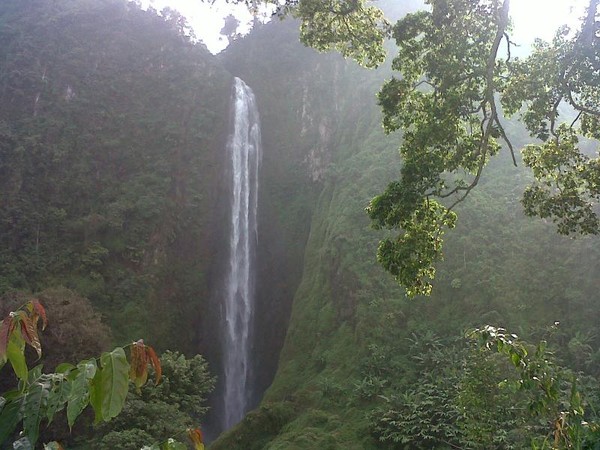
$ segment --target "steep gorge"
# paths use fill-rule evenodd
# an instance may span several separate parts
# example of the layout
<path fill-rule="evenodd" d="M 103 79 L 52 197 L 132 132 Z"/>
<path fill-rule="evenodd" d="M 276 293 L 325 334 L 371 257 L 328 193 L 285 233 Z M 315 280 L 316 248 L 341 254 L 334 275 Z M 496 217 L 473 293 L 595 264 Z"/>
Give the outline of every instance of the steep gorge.
<path fill-rule="evenodd" d="M 401 135 L 383 136 L 375 96 L 383 79 L 390 76 L 389 67 L 367 72 L 334 54 L 318 54 L 297 44 L 297 25 L 288 20 L 257 28 L 246 38 L 234 43 L 222 57 L 229 70 L 245 78 L 254 88 L 263 120 L 265 153 L 260 225 L 262 265 L 272 264 L 259 277 L 259 301 L 265 305 L 256 325 L 260 330 L 285 329 L 288 307 L 291 313 L 276 374 L 259 408 L 214 444 L 214 449 L 381 448 L 372 433 L 371 413 L 385 402 L 379 396 L 396 389 L 409 389 L 416 380 L 408 344 L 417 336 L 432 334 L 447 339 L 458 339 L 466 328 L 490 324 L 516 330 L 525 337 L 541 336 L 556 321 L 560 321 L 561 342 L 576 342 L 584 332 L 592 333 L 599 313 L 596 308 L 600 259 L 596 237 L 573 241 L 556 235 L 553 226 L 523 217 L 518 194 L 528 178 L 521 168 L 513 168 L 506 154 L 494 161 L 480 188 L 459 211 L 459 226 L 447 236 L 446 261 L 439 267 L 432 299 L 409 300 L 374 261 L 380 233 L 371 230 L 363 208 L 397 174 L 401 163 L 396 151 Z M 274 354 L 278 340 L 257 341 L 257 364 L 264 368 L 264 387 L 274 362 L 263 359 Z M 511 123 L 511 131 L 516 144 L 528 139 L 522 129 Z M 567 361 L 577 357 L 567 351 L 563 356 Z M 281 265 L 294 268 L 286 273 Z M 278 288 L 282 279 L 287 290 Z"/>
<path fill-rule="evenodd" d="M 600 260 L 598 241 L 591 237 L 574 242 L 557 236 L 551 226 L 522 217 L 517 194 L 527 175 L 500 158 L 461 212 L 459 226 L 448 238 L 446 261 L 439 269 L 433 298 L 409 300 L 374 261 L 379 234 L 370 229 L 363 207 L 399 173 L 398 135 L 383 136 L 375 94 L 391 70 L 367 71 L 335 54 L 319 54 L 298 43 L 297 23 L 290 20 L 260 26 L 216 58 L 184 38 L 176 14 L 166 20 L 119 0 L 22 3 L 14 0 L 0 6 L 0 73 L 0 241 L 0 290 L 37 290 L 62 284 L 88 297 L 113 326 L 118 343 L 143 336 L 159 349 L 174 348 L 206 354 L 215 373 L 221 365 L 221 304 L 229 246 L 229 191 L 225 181 L 231 88 L 237 75 L 254 90 L 262 124 L 263 157 L 258 205 L 256 307 L 251 354 L 253 396 L 247 405 L 258 408 L 214 444 L 214 449 L 380 448 L 371 431 L 370 416 L 391 388 L 410 391 L 417 379 L 407 340 L 427 333 L 458 338 L 465 328 L 489 323 L 514 329 L 527 336 L 540 336 L 547 325 L 561 320 L 561 340 L 568 344 L 597 325 Z M 588 341 L 597 348 L 597 335 Z"/>

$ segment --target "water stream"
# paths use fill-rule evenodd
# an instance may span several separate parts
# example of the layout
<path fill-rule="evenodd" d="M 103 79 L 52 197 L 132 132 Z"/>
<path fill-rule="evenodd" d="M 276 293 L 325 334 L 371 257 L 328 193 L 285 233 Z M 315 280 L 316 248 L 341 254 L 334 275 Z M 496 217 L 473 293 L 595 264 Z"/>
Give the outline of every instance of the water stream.
<path fill-rule="evenodd" d="M 257 231 L 257 207 L 258 175 L 261 158 L 261 137 L 259 117 L 253 92 L 241 79 L 235 78 L 233 98 L 232 127 L 227 149 L 231 162 L 231 200 L 230 255 L 225 290 L 224 314 L 226 323 L 224 341 L 224 407 L 223 426 L 225 430 L 239 422 L 247 411 L 248 403 L 252 393 L 250 359 L 254 302 L 254 271 L 256 255 Z"/>

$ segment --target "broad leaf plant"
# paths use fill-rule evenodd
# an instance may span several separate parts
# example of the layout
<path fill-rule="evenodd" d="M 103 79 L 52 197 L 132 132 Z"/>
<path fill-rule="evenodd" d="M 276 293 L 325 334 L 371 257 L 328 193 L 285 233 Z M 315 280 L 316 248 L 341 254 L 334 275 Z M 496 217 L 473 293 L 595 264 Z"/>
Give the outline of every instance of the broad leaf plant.
<path fill-rule="evenodd" d="M 25 354 L 26 345 L 32 347 L 40 359 L 42 355 L 42 348 L 38 331 L 40 323 L 43 330 L 48 322 L 45 309 L 37 299 L 33 299 L 0 322 L 0 369 L 9 362 L 19 382 L 16 389 L 3 393 L 0 397 L 0 445 L 7 443 L 18 431 L 19 437 L 13 444 L 13 449 L 33 449 L 37 443 L 42 422 L 51 423 L 57 413 L 65 411 L 69 427 L 73 427 L 76 420 L 89 405 L 93 409 L 96 423 L 107 422 L 121 413 L 131 383 L 138 390 L 147 382 L 150 366 L 154 372 L 155 384 L 160 383 L 162 372 L 160 362 L 153 348 L 140 340 L 104 353 L 100 357 L 82 361 L 75 365 L 67 363 L 59 365 L 54 373 L 43 373 L 41 364 L 28 370 Z M 190 429 L 185 432 L 196 450 L 204 449 L 202 434 L 199 429 Z M 147 447 L 153 450 L 175 450 L 186 446 L 171 438 L 160 444 Z M 58 442 L 46 444 L 47 449 L 62 449 Z"/>

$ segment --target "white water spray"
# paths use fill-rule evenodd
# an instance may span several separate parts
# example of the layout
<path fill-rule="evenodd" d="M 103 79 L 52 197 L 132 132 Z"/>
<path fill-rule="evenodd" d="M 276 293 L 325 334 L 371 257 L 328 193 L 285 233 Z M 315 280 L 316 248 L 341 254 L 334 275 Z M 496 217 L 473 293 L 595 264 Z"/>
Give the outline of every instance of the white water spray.
<path fill-rule="evenodd" d="M 258 172 L 261 159 L 261 137 L 258 111 L 252 90 L 240 78 L 235 78 L 233 101 L 233 129 L 228 141 L 228 152 L 232 162 L 231 195 L 230 253 L 224 306 L 226 323 L 224 342 L 224 411 L 223 424 L 225 430 L 239 422 L 247 411 L 251 393 L 250 372 L 251 333 L 254 305 L 254 270 L 257 236 L 257 208 Z"/>

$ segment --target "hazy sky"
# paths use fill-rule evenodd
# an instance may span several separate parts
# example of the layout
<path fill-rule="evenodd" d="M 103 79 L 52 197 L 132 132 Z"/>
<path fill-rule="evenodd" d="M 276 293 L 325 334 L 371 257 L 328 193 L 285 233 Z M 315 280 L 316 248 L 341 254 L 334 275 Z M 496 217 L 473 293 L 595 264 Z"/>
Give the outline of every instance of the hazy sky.
<path fill-rule="evenodd" d="M 224 18 L 230 14 L 235 15 L 241 23 L 240 28 L 247 31 L 252 20 L 252 16 L 249 12 L 245 5 L 236 5 L 228 4 L 223 0 L 215 0 L 214 5 L 210 5 L 210 1 L 203 2 L 199 0 L 140 0 L 144 7 L 151 6 L 160 11 L 166 6 L 177 10 L 186 18 L 196 34 L 207 46 L 211 52 L 216 53 L 222 50 L 227 46 L 228 42 L 226 38 L 220 36 L 220 31 L 224 24 Z"/>
<path fill-rule="evenodd" d="M 587 0 L 512 0 L 510 7 L 515 26 L 514 37 L 520 40 L 530 40 L 535 37 L 540 37 L 549 41 L 553 36 L 554 32 L 558 27 L 566 22 L 572 25 L 583 13 L 583 6 Z"/>
<path fill-rule="evenodd" d="M 537 36 L 547 39 L 551 39 L 555 29 L 566 20 L 572 21 L 582 14 L 584 0 L 512 0 L 511 5 L 511 10 L 515 25 L 515 30 L 512 36 L 514 41 L 525 43 Z M 214 5 L 198 0 L 140 0 L 143 6 L 150 5 L 160 11 L 163 7 L 168 6 L 177 10 L 186 17 L 198 37 L 202 39 L 210 50 L 215 54 L 227 46 L 227 39 L 220 36 L 220 31 L 224 23 L 223 18 L 230 14 L 234 14 L 242 24 L 250 24 L 251 16 L 244 5 L 230 5 L 223 0 L 216 0 Z"/>

